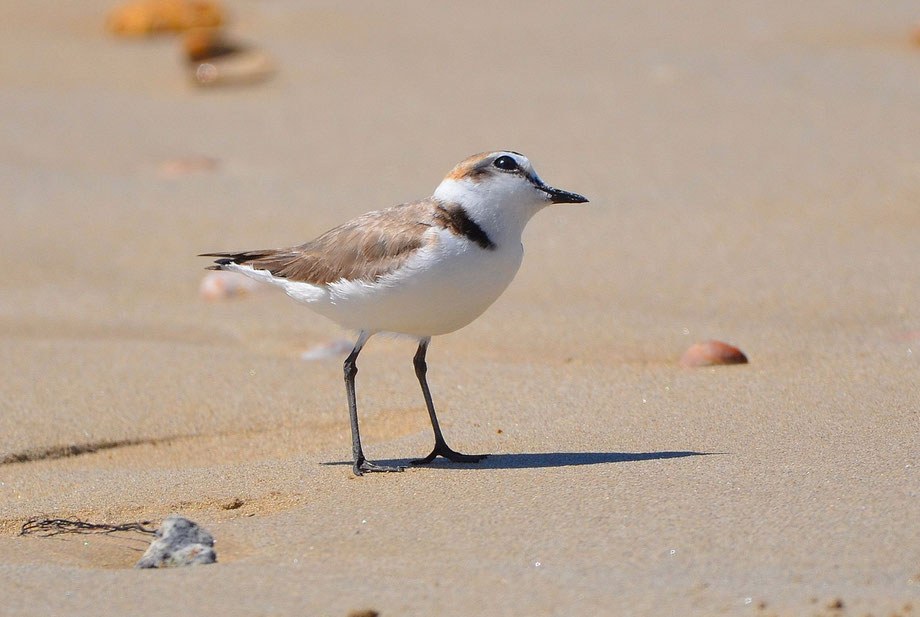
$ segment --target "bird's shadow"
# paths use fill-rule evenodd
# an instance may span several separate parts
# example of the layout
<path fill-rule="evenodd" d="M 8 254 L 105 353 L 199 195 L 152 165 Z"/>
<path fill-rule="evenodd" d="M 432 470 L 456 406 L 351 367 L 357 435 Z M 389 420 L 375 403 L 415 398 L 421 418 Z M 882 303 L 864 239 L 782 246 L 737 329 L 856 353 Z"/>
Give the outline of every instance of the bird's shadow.
<path fill-rule="evenodd" d="M 605 464 L 646 461 L 695 456 L 704 456 L 724 453 L 688 451 L 661 451 L 657 452 L 570 452 L 491 454 L 479 462 L 472 464 L 454 463 L 441 457 L 417 468 L 428 468 L 462 470 L 517 469 L 527 469 Z M 407 466 L 411 468 L 410 459 L 386 459 L 373 461 L 379 464 L 391 466 Z M 322 462 L 323 465 L 353 465 L 351 461 Z"/>

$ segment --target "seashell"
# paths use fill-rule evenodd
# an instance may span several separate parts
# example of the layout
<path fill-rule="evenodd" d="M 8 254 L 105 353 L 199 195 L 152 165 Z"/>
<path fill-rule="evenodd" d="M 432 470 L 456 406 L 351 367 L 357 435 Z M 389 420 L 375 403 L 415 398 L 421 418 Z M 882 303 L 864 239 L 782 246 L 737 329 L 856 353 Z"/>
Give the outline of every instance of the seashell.
<path fill-rule="evenodd" d="M 744 364 L 749 361 L 743 352 L 737 348 L 721 341 L 710 340 L 693 344 L 681 357 L 678 364 L 683 367 L 697 367 L 719 365 Z"/>
<path fill-rule="evenodd" d="M 192 79 L 198 86 L 207 86 L 252 83 L 265 79 L 275 72 L 275 63 L 267 53 L 255 48 L 228 40 L 218 30 L 198 29 L 189 32 L 183 42 L 184 51 L 191 70 Z"/>
<path fill-rule="evenodd" d="M 258 50 L 246 50 L 236 54 L 215 58 L 199 64 L 195 67 L 192 76 L 195 83 L 200 86 L 214 86 L 253 83 L 266 79 L 275 72 L 275 65 L 273 60 L 265 53 Z"/>
<path fill-rule="evenodd" d="M 224 20 L 224 11 L 220 4 L 211 0 L 138 0 L 114 8 L 109 14 L 106 25 L 109 31 L 119 36 L 141 36 L 172 31 L 181 31 L 193 28 L 220 26 Z"/>

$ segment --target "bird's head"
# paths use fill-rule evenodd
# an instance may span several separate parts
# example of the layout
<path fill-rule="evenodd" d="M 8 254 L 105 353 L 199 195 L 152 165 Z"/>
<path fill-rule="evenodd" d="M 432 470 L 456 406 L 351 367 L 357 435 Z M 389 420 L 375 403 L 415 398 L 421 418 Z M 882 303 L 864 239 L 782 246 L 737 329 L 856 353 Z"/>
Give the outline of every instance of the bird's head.
<path fill-rule="evenodd" d="M 532 215 L 547 205 L 583 203 L 588 201 L 585 197 L 547 185 L 539 178 L 527 157 L 515 151 L 496 151 L 471 156 L 454 167 L 437 188 L 433 196 L 438 200 L 462 205 L 478 223 L 490 227 L 489 231 L 496 232 L 503 228 L 520 233 Z"/>

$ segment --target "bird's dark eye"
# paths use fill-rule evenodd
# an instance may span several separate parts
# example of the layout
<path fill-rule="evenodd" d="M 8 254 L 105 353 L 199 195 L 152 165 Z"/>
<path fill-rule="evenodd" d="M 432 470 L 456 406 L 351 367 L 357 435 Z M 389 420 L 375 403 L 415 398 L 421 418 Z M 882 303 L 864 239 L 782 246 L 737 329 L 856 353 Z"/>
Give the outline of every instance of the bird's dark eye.
<path fill-rule="evenodd" d="M 506 155 L 498 158 L 494 161 L 493 165 L 498 168 L 507 171 L 514 171 L 520 169 L 516 161 L 511 157 Z"/>

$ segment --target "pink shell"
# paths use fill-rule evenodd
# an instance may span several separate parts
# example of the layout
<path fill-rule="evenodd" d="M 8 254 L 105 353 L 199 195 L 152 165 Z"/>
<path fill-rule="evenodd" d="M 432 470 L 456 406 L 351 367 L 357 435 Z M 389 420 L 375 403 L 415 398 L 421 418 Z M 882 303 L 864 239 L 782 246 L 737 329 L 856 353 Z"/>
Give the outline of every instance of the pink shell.
<path fill-rule="evenodd" d="M 742 351 L 735 347 L 720 341 L 711 340 L 693 344 L 683 355 L 678 364 L 683 367 L 695 367 L 719 365 L 744 364 L 748 363 L 748 359 Z"/>

